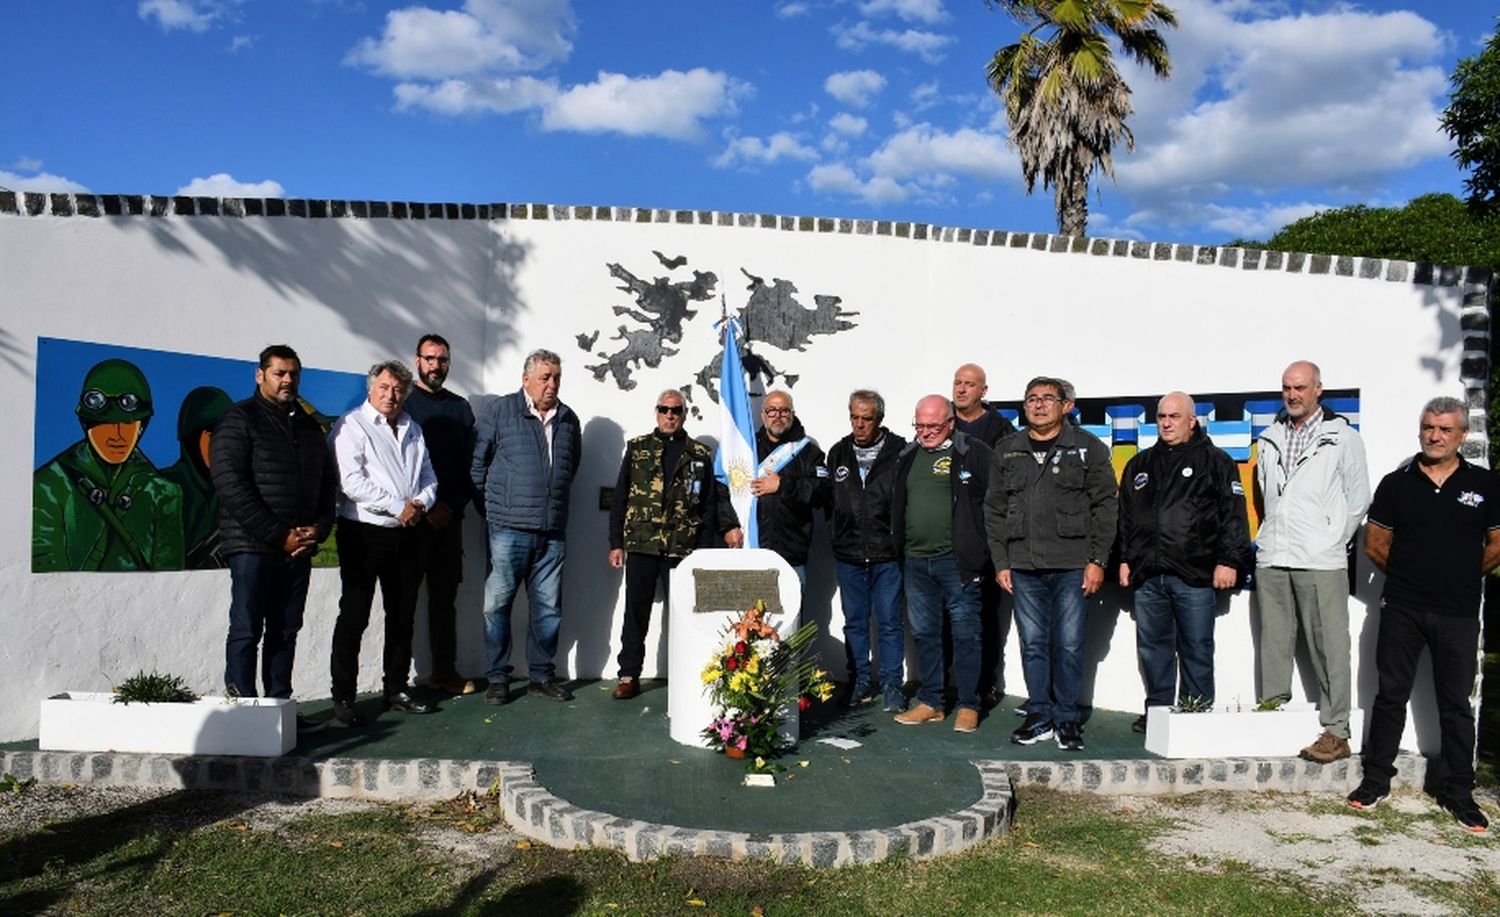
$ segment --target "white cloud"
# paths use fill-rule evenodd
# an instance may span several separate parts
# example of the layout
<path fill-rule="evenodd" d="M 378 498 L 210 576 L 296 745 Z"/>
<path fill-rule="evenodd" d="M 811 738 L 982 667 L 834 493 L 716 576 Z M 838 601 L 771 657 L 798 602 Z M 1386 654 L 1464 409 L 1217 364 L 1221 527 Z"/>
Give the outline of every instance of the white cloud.
<path fill-rule="evenodd" d="M 1015 153 L 1007 148 L 1004 139 L 998 135 L 967 128 L 947 132 L 927 124 L 917 124 L 891 137 L 866 161 L 875 174 L 901 179 L 924 175 L 955 173 L 982 180 L 990 181 L 1016 178 L 1019 174 L 1019 164 Z"/>
<path fill-rule="evenodd" d="M 868 127 L 868 121 L 864 118 L 844 112 L 840 112 L 830 119 L 829 126 L 832 130 L 844 135 L 854 137 L 863 135 Z"/>
<path fill-rule="evenodd" d="M 209 29 L 216 21 L 229 15 L 236 0 L 140 0 L 137 6 L 137 13 L 140 19 L 154 19 L 164 31 L 183 29 L 201 33 Z"/>
<path fill-rule="evenodd" d="M 936 105 L 940 101 L 939 86 L 938 81 L 931 81 L 917 86 L 910 91 L 909 97 L 915 109 L 919 112 Z"/>
<path fill-rule="evenodd" d="M 827 77 L 824 84 L 825 91 L 843 104 L 855 108 L 865 108 L 870 102 L 872 97 L 883 90 L 887 82 L 884 76 L 875 71 L 867 70 L 836 72 Z"/>
<path fill-rule="evenodd" d="M 790 159 L 807 161 L 817 159 L 817 152 L 799 141 L 792 133 L 779 132 L 764 141 L 757 137 L 739 137 L 731 139 L 725 149 L 713 162 L 716 167 L 727 168 L 740 164 L 751 165 L 768 165 L 783 159 Z"/>
<path fill-rule="evenodd" d="M 793 18 L 805 15 L 810 11 L 810 7 L 808 3 L 795 0 L 790 0 L 790 2 L 785 2 L 780 4 L 775 7 L 775 14 L 781 18 Z"/>
<path fill-rule="evenodd" d="M 43 161 L 32 157 L 24 156 L 20 156 L 11 166 L 19 172 L 39 172 L 43 166 Z"/>
<path fill-rule="evenodd" d="M 486 113 L 504 114 L 542 107 L 556 98 L 560 93 L 554 81 L 521 76 L 512 78 L 502 77 L 487 79 L 452 79 L 433 84 L 403 82 L 394 87 L 397 111 L 403 111 L 418 108 L 449 116 Z"/>
<path fill-rule="evenodd" d="M 178 195 L 216 197 L 278 198 L 284 196 L 284 189 L 278 182 L 271 180 L 256 182 L 243 182 L 226 173 L 216 173 L 205 178 L 201 177 L 194 179 L 174 192 Z"/>
<path fill-rule="evenodd" d="M 837 47 L 844 50 L 859 51 L 870 45 L 884 45 L 906 53 L 918 54 L 926 63 L 935 64 L 941 62 L 944 56 L 940 51 L 955 40 L 952 36 L 926 31 L 911 29 L 899 31 L 888 29 L 877 29 L 862 21 L 850 26 L 842 22 L 831 28 Z"/>
<path fill-rule="evenodd" d="M 1285 225 L 1336 205 L 1302 201 L 1291 203 L 1261 203 L 1250 206 L 1236 206 L 1183 200 L 1133 212 L 1124 222 L 1125 227 L 1202 227 L 1228 238 L 1266 239 Z M 1090 229 L 1094 231 L 1094 216 L 1090 214 Z"/>
<path fill-rule="evenodd" d="M 1233 233 L 1258 234 L 1305 213 L 1310 204 L 1260 204 L 1244 208 L 1191 204 L 1244 189 L 1264 195 L 1297 191 L 1314 185 L 1377 188 L 1384 177 L 1424 161 L 1445 156 L 1450 148 L 1437 123 L 1447 86 L 1441 63 L 1445 39 L 1436 26 L 1412 12 L 1371 13 L 1340 5 L 1325 13 L 1262 15 L 1236 1 L 1185 0 L 1175 5 L 1183 26 L 1167 36 L 1174 65 L 1170 82 L 1126 74 L 1134 89 L 1136 154 L 1116 153 L 1119 190 L 1137 204 L 1136 221 L 1175 225 L 1201 224 Z"/>
<path fill-rule="evenodd" d="M 64 177 L 45 173 L 22 175 L 10 171 L 0 170 L 0 187 L 19 192 L 70 193 L 88 193 L 89 189 L 80 183 Z"/>
<path fill-rule="evenodd" d="M 255 40 L 255 36 L 247 35 L 237 35 L 232 38 L 230 43 L 229 50 L 232 53 L 238 53 L 239 51 L 248 49 L 254 46 Z"/>
<path fill-rule="evenodd" d="M 361 39 L 345 56 L 344 63 L 400 79 L 435 79 L 534 70 L 567 57 L 572 51 L 571 37 L 576 31 L 574 14 L 567 0 L 465 0 L 462 10 L 438 10 L 418 5 L 388 12 L 381 37 Z"/>
<path fill-rule="evenodd" d="M 870 203 L 880 204 L 900 202 L 910 196 L 911 191 L 889 177 L 876 176 L 868 180 L 862 180 L 846 165 L 838 163 L 813 166 L 808 173 L 807 182 L 814 191 L 827 194 L 842 194 L 856 197 Z"/>
<path fill-rule="evenodd" d="M 862 15 L 873 17 L 885 14 L 894 14 L 903 20 L 934 24 L 947 20 L 949 16 L 944 8 L 942 0 L 867 0 L 859 6 Z"/>
<path fill-rule="evenodd" d="M 570 87 L 544 107 L 541 125 L 544 130 L 564 130 L 586 132 L 612 131 L 634 136 L 659 136 L 674 139 L 692 139 L 700 135 L 702 119 L 735 113 L 737 100 L 752 92 L 751 86 L 720 72 L 697 68 L 687 72 L 667 70 L 656 76 L 633 78 L 601 71 L 594 82 Z"/>

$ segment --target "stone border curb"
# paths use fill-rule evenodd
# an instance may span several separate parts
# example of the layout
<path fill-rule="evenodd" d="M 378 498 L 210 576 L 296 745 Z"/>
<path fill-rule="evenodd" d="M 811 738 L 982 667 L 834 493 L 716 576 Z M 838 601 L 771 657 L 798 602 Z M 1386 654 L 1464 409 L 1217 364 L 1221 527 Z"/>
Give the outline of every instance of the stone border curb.
<path fill-rule="evenodd" d="M 499 792 L 503 815 L 516 832 L 562 850 L 593 847 L 617 850 L 634 862 L 665 856 L 712 856 L 738 860 L 760 858 L 824 868 L 902 857 L 921 859 L 962 851 L 986 839 L 1008 833 L 1014 809 L 1013 786 L 1036 786 L 1106 795 L 1169 795 L 1207 790 L 1347 793 L 1362 777 L 1358 758 L 1322 765 L 1293 758 L 1248 758 L 1173 760 L 1074 760 L 1041 762 L 973 761 L 981 779 L 981 797 L 958 811 L 885 828 L 760 834 L 664 825 L 576 807 L 536 781 L 532 765 L 522 762 L 415 759 L 198 757 L 101 752 L 0 751 L 0 773 L 51 784 L 211 790 L 389 801 L 440 801 L 466 791 Z M 1427 762 L 1421 755 L 1405 754 L 1397 758 L 1397 785 L 1422 786 Z"/>

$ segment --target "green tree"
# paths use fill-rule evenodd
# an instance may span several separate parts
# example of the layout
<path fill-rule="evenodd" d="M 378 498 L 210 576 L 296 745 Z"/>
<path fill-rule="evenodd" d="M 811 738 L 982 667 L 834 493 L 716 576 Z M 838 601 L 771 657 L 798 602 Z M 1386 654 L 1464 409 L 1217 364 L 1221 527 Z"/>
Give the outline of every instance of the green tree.
<path fill-rule="evenodd" d="M 1380 208 L 1356 205 L 1322 211 L 1287 225 L 1265 242 L 1237 240 L 1227 244 L 1235 247 L 1266 248 L 1284 251 L 1352 255 L 1422 262 L 1500 267 L 1500 218 L 1477 215 L 1451 194 L 1437 193 L 1418 196 L 1402 207 Z"/>
<path fill-rule="evenodd" d="M 1480 54 L 1461 60 L 1450 78 L 1453 88 L 1448 106 L 1442 116 L 1441 126 L 1457 145 L 1453 156 L 1461 168 L 1471 170 L 1465 182 L 1469 205 L 1479 213 L 1500 213 L 1500 29 L 1496 30 Z"/>
<path fill-rule="evenodd" d="M 1163 79 L 1170 75 L 1170 58 L 1160 28 L 1177 26 L 1176 12 L 1158 0 L 987 0 L 987 5 L 1003 7 L 1025 29 L 1017 42 L 998 49 L 987 67 L 987 80 L 1005 105 L 1010 130 L 1009 143 L 1018 151 L 1028 195 L 1040 177 L 1044 187 L 1053 188 L 1059 232 L 1070 235 L 1084 235 L 1087 226 L 1089 185 L 1096 170 L 1113 179 L 1112 152 L 1116 142 L 1123 139 L 1127 149 L 1133 148 L 1133 135 L 1125 121 L 1133 111 L 1129 88 L 1116 66 L 1109 36 L 1114 36 L 1125 54 Z"/>

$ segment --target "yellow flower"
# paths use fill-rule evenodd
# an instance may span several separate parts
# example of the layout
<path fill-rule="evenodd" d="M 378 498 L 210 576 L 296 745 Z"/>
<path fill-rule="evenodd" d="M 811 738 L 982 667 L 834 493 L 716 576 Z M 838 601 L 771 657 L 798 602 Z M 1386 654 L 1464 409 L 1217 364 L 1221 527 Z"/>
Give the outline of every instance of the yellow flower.
<path fill-rule="evenodd" d="M 760 660 L 758 655 L 753 655 L 745 662 L 745 670 L 751 674 L 758 674 L 760 669 Z"/>
<path fill-rule="evenodd" d="M 704 669 L 701 676 L 703 684 L 707 685 L 719 680 L 723 672 L 716 665 L 710 665 Z"/>

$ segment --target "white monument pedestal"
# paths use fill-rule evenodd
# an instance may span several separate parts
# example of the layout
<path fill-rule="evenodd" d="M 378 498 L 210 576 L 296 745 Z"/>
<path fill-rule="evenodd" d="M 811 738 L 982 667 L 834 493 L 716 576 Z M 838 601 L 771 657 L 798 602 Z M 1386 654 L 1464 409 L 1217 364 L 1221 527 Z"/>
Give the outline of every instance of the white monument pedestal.
<path fill-rule="evenodd" d="M 767 615 L 767 621 L 785 638 L 795 631 L 799 624 L 801 585 L 794 569 L 779 555 L 767 549 L 700 549 L 689 555 L 672 571 L 670 585 L 668 664 L 668 711 L 670 737 L 679 743 L 702 748 L 708 744 L 701 734 L 718 711 L 712 705 L 700 675 L 711 656 L 722 648 L 727 627 L 760 597 L 770 604 L 771 596 L 747 596 L 741 608 L 703 608 L 698 600 L 695 571 L 775 571 L 782 613 Z M 794 704 L 781 728 L 781 734 L 794 742 L 798 735 L 798 712 Z"/>

